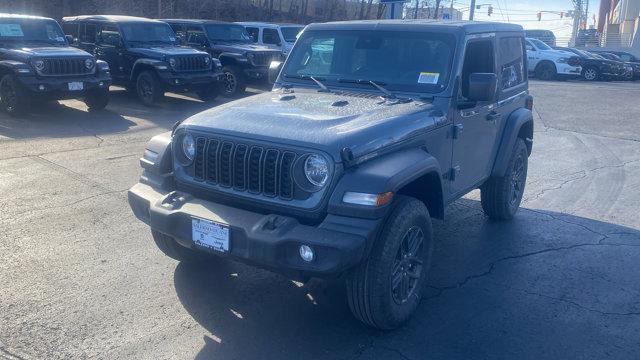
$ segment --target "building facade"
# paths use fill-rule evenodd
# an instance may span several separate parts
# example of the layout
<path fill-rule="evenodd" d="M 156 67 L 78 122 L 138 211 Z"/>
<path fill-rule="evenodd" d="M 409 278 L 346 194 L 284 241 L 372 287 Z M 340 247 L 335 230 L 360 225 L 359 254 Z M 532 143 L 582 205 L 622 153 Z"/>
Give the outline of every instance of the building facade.
<path fill-rule="evenodd" d="M 601 46 L 609 48 L 624 47 L 630 47 L 640 51 L 640 34 L 638 30 L 640 25 L 640 0 L 601 0 L 598 18 L 598 24 L 597 29 L 600 34 Z"/>

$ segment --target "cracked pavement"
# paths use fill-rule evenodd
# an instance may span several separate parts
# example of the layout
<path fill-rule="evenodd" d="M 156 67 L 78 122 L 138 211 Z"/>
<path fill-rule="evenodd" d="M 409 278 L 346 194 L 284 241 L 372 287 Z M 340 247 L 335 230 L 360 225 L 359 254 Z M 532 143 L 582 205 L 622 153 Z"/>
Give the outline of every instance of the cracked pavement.
<path fill-rule="evenodd" d="M 300 284 L 262 270 L 224 260 L 198 267 L 178 264 L 162 255 L 154 246 L 147 227 L 133 218 L 127 204 L 126 191 L 139 177 L 138 158 L 147 140 L 178 120 L 205 109 L 207 105 L 185 97 L 170 96 L 160 109 L 148 109 L 127 98 L 123 91 L 115 92 L 107 112 L 87 113 L 83 103 L 72 101 L 48 105 L 25 120 L 0 115 L 0 354 L 0 359 L 283 359 L 637 359 L 640 352 L 640 160 L 639 83 L 531 82 L 531 93 L 535 96 L 536 134 L 523 207 L 511 223 L 490 222 L 483 216 L 476 190 L 448 208 L 445 221 L 433 221 L 436 243 L 429 282 L 415 318 L 398 331 L 380 332 L 364 327 L 350 315 L 341 279 Z"/>

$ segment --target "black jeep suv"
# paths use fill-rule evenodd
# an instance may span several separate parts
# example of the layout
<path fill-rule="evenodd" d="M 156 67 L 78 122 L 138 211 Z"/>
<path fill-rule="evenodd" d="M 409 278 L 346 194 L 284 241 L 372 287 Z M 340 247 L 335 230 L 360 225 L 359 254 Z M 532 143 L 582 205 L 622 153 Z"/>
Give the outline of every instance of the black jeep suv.
<path fill-rule="evenodd" d="M 233 96 L 241 94 L 245 89 L 248 81 L 267 81 L 270 61 L 283 61 L 282 52 L 277 49 L 253 43 L 244 26 L 238 24 L 208 20 L 196 20 L 168 19 L 163 21 L 167 22 L 174 30 L 183 43 L 198 49 L 208 52 L 222 63 L 225 77 L 223 91 L 226 96 Z"/>
<path fill-rule="evenodd" d="M 179 44 L 172 29 L 164 22 L 142 18 L 125 16 L 106 16 L 96 15 L 68 17 L 63 19 L 63 30 L 72 39 L 73 45 L 96 55 L 96 57 L 109 63 L 114 83 L 135 90 L 140 100 L 146 105 L 151 106 L 162 98 L 165 92 L 196 92 L 203 101 L 213 100 L 219 92 L 219 82 L 222 78 L 221 66 L 217 60 L 212 59 L 209 54 Z"/>
<path fill-rule="evenodd" d="M 107 63 L 97 60 L 89 53 L 70 47 L 58 23 L 54 19 L 40 17 L 8 14 L 0 14 L 0 101 L 3 109 L 11 115 L 18 115 L 27 111 L 30 102 L 42 100 L 55 100 L 69 98 L 83 98 L 90 110 L 103 109 L 108 103 L 108 89 L 111 79 Z"/>
<path fill-rule="evenodd" d="M 181 261 L 216 261 L 213 255 L 244 261 L 298 278 L 346 275 L 349 305 L 357 318 L 374 327 L 396 328 L 416 310 L 426 282 L 434 243 L 431 218 L 443 219 L 446 206 L 475 188 L 481 188 L 481 206 L 490 219 L 508 220 L 514 216 L 522 200 L 533 139 L 533 100 L 528 92 L 524 32 L 520 26 L 510 24 L 462 22 L 355 21 L 309 25 L 297 41 L 276 80 L 273 91 L 231 102 L 185 119 L 171 131 L 151 138 L 140 161 L 143 171 L 139 182 L 128 191 L 129 203 L 135 215 L 150 226 L 156 245 L 167 255 Z"/>

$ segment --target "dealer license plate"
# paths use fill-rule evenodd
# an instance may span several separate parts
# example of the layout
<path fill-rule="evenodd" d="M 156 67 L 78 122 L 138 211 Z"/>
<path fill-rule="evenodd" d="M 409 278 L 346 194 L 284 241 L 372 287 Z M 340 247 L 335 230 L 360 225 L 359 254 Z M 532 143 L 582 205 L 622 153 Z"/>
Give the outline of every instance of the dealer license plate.
<path fill-rule="evenodd" d="M 68 89 L 71 91 L 79 91 L 83 90 L 83 83 L 81 82 L 72 82 L 68 83 Z"/>
<path fill-rule="evenodd" d="M 192 238 L 195 244 L 215 251 L 224 252 L 229 252 L 229 226 L 224 224 L 198 218 L 192 218 Z"/>

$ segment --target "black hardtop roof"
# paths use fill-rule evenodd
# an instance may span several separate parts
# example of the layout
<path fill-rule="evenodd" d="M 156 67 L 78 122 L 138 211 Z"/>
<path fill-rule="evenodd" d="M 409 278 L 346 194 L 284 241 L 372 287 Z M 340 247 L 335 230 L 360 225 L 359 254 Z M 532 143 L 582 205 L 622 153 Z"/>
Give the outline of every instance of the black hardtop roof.
<path fill-rule="evenodd" d="M 21 14 L 1 13 L 0 14 L 0 19 L 10 19 L 31 20 L 54 20 L 54 19 L 46 17 L 27 15 Z"/>
<path fill-rule="evenodd" d="M 521 25 L 493 22 L 463 21 L 452 21 L 411 19 L 409 20 L 368 20 L 346 21 L 310 24 L 306 30 L 367 30 L 371 31 L 378 30 L 391 30 L 437 32 L 445 32 L 471 34 L 493 32 L 523 32 Z"/>
<path fill-rule="evenodd" d="M 98 21 L 107 22 L 130 23 L 162 23 L 162 21 L 147 18 L 130 16 L 120 15 L 81 15 L 77 16 L 64 17 L 62 20 L 65 22 L 76 21 Z"/>
<path fill-rule="evenodd" d="M 237 25 L 236 23 L 221 21 L 217 20 L 203 19 L 160 19 L 160 21 L 171 23 L 175 23 L 196 24 L 228 24 Z"/>

